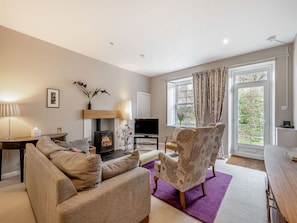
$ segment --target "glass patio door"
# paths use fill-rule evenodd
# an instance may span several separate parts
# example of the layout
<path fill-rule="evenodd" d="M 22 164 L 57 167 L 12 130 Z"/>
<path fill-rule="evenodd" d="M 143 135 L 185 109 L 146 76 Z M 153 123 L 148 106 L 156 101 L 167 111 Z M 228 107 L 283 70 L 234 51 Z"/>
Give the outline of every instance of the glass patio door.
<path fill-rule="evenodd" d="M 233 86 L 233 105 L 232 112 L 233 116 L 232 131 L 232 153 L 236 155 L 259 159 L 263 158 L 264 145 L 270 143 L 270 96 L 270 81 L 272 69 L 271 64 L 259 64 L 231 69 L 231 73 Z"/>

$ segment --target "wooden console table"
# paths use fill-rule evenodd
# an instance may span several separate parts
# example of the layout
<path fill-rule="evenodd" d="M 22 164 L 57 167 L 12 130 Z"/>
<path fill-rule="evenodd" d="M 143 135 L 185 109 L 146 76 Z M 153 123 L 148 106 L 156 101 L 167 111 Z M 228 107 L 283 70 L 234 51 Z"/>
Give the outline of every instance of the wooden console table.
<path fill-rule="evenodd" d="M 266 145 L 264 151 L 264 158 L 265 166 L 267 174 L 268 182 L 269 187 L 272 193 L 273 199 L 275 201 L 276 207 L 279 211 L 283 222 L 293 223 L 297 222 L 297 168 L 297 162 L 292 161 L 286 152 L 293 150 L 284 147 L 272 145 Z M 270 205 L 267 206 L 268 210 L 268 219 L 270 219 Z"/>
<path fill-rule="evenodd" d="M 0 182 L 2 178 L 2 150 L 19 150 L 20 156 L 20 168 L 21 182 L 23 182 L 24 174 L 23 170 L 24 168 L 24 153 L 26 146 L 27 143 L 33 143 L 35 146 L 39 138 L 37 137 L 38 138 L 32 137 L 18 137 L 20 138 L 6 139 L 0 139 L 0 143 L 2 144 L 0 147 Z M 67 133 L 59 133 L 55 134 L 47 134 L 42 136 L 48 136 L 52 139 L 65 141 L 66 139 Z"/>

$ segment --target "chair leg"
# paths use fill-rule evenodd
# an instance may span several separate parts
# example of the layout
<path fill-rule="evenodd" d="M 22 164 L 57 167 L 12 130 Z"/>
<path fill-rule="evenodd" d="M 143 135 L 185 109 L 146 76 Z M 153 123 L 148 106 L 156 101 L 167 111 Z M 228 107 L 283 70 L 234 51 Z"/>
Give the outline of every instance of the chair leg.
<path fill-rule="evenodd" d="M 182 209 L 185 209 L 186 207 L 185 201 L 185 197 L 184 192 L 179 191 L 181 192 L 179 192 L 180 196 L 180 203 L 182 207 Z"/>
<path fill-rule="evenodd" d="M 155 176 L 154 175 L 155 187 L 153 190 L 153 192 L 156 192 L 157 188 L 157 182 L 159 178 Z"/>
<path fill-rule="evenodd" d="M 215 170 L 215 165 L 213 165 L 212 168 L 213 176 L 216 177 Z"/>
<path fill-rule="evenodd" d="M 206 196 L 205 183 L 202 183 L 202 188 L 203 196 Z"/>

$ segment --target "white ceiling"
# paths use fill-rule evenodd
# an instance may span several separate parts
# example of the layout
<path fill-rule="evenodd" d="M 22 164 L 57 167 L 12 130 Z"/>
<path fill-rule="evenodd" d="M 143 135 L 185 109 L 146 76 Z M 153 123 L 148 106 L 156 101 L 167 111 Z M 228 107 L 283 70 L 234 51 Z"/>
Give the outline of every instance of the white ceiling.
<path fill-rule="evenodd" d="M 275 41 L 271 42 L 266 41 L 268 37 L 276 35 L 278 40 L 289 43 L 293 42 L 297 31 L 297 0 L 147 0 L 0 0 L 0 25 L 4 26 L 79 53 L 119 67 L 149 76 L 153 76 L 229 57 L 276 46 L 282 44 Z M 225 45 L 221 42 L 225 38 L 229 38 L 229 44 Z"/>

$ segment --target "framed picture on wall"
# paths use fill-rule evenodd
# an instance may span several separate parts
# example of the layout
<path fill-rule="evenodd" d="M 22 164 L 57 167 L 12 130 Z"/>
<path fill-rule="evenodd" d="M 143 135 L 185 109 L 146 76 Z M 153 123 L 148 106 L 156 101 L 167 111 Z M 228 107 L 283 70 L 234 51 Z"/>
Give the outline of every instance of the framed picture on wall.
<path fill-rule="evenodd" d="M 47 107 L 50 108 L 59 108 L 60 102 L 60 93 L 59 89 L 57 89 L 47 88 Z"/>

